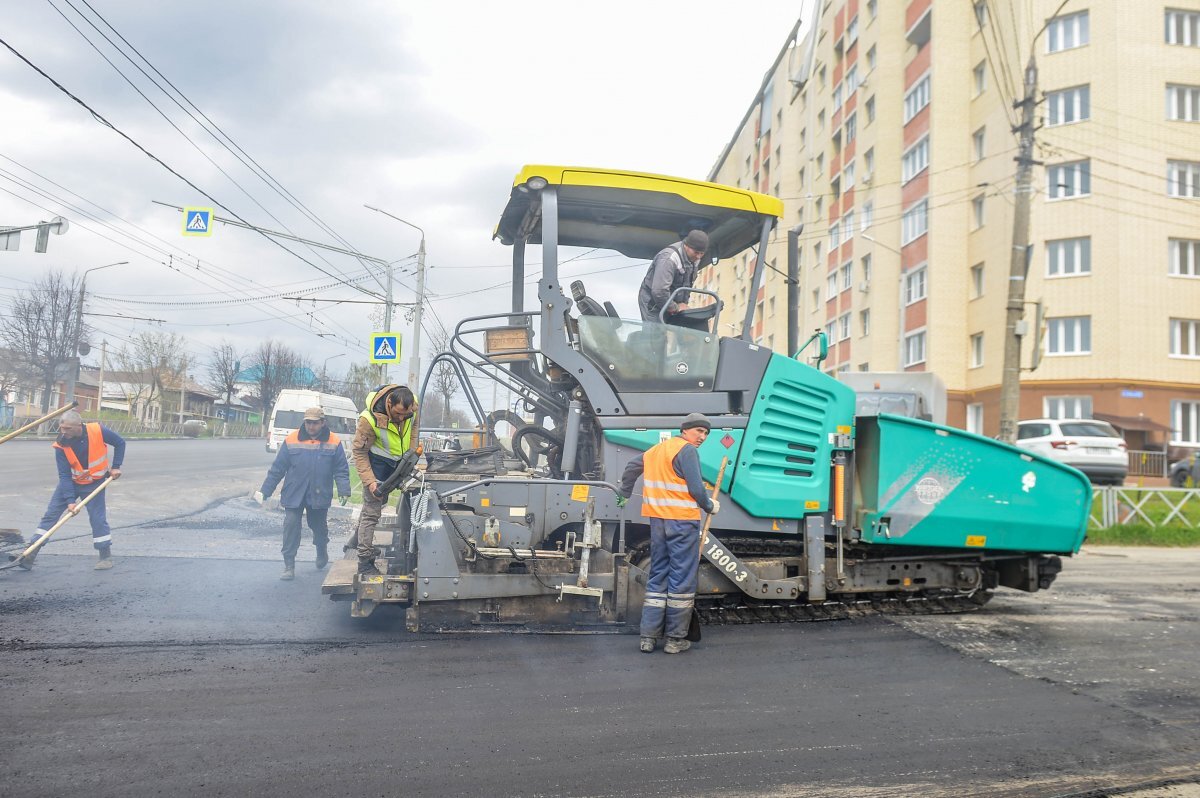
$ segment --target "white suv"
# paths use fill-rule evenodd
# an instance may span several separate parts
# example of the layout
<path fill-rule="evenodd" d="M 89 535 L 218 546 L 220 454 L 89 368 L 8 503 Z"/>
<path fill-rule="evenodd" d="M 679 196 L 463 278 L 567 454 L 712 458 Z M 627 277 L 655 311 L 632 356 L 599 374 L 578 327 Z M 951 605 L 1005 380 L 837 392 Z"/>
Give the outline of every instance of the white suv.
<path fill-rule="evenodd" d="M 1038 419 L 1019 422 L 1016 445 L 1079 469 L 1094 483 L 1122 485 L 1128 473 L 1127 445 L 1116 430 L 1107 422 L 1090 419 Z"/>

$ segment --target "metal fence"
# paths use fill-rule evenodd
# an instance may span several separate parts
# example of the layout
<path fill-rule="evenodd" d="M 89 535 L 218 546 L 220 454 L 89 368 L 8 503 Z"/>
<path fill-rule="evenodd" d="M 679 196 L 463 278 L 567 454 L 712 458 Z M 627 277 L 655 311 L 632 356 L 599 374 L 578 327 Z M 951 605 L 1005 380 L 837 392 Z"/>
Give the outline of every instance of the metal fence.
<path fill-rule="evenodd" d="M 1153 526 L 1179 525 L 1189 529 L 1200 529 L 1200 488 L 1146 488 L 1109 486 L 1093 488 L 1093 502 L 1089 520 L 1089 526 L 1104 529 L 1121 524 L 1144 523 Z"/>
<path fill-rule="evenodd" d="M 230 424 L 226 425 L 219 421 L 208 421 L 207 428 L 188 436 L 183 424 L 176 422 L 145 422 L 134 419 L 101 420 L 105 426 L 125 437 L 188 437 L 211 438 L 265 438 L 265 434 L 259 424 Z M 25 436 L 32 437 L 54 437 L 57 433 L 57 421 L 43 423 L 37 430 L 30 430 Z M 93 420 L 85 417 L 85 421 Z"/>
<path fill-rule="evenodd" d="M 1160 451 L 1128 450 L 1129 476 L 1167 477 L 1168 473 L 1168 461 L 1167 454 Z"/>

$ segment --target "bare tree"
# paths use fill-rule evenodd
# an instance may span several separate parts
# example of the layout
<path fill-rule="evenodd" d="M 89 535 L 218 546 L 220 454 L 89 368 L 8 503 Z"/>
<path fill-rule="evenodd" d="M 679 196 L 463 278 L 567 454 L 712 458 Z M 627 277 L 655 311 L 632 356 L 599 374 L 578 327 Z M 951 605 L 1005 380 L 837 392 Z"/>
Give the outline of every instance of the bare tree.
<path fill-rule="evenodd" d="M 183 362 L 186 355 L 184 338 L 173 333 L 138 333 L 131 338 L 129 344 L 119 349 L 114 357 L 119 370 L 125 372 L 124 377 L 119 379 L 122 384 L 132 412 L 135 404 L 141 403 L 145 409 L 158 398 L 164 396 L 167 382 L 176 385 L 182 377 Z M 140 413 L 143 421 L 147 420 L 144 408 Z"/>
<path fill-rule="evenodd" d="M 207 372 L 210 386 L 225 396 L 225 421 L 227 425 L 230 421 L 231 399 L 236 386 L 238 376 L 241 370 L 242 360 L 245 355 L 232 344 L 223 340 L 220 344 L 211 348 L 209 353 L 210 358 Z"/>
<path fill-rule="evenodd" d="M 449 425 L 451 408 L 450 404 L 453 396 L 457 394 L 461 387 L 457 373 L 449 362 L 440 360 L 433 371 L 431 381 L 427 387 L 431 388 L 442 400 L 441 426 L 445 427 Z M 430 334 L 430 355 L 434 356 L 449 349 L 449 340 L 447 335 L 440 331 L 435 331 Z"/>
<path fill-rule="evenodd" d="M 0 320 L 0 338 L 13 353 L 19 369 L 35 376 L 42 389 L 42 412 L 48 412 L 54 384 L 67 376 L 66 369 L 75 367 L 76 348 L 89 331 L 81 319 L 80 306 L 81 298 L 79 277 L 66 277 L 62 272 L 56 271 L 37 279 L 31 289 L 20 291 L 11 303 L 9 315 Z"/>
<path fill-rule="evenodd" d="M 343 380 L 338 385 L 338 392 L 352 399 L 357 405 L 365 401 L 365 397 L 380 384 L 379 367 L 373 363 L 351 365 L 348 369 Z"/>
<path fill-rule="evenodd" d="M 272 407 L 280 391 L 287 388 L 312 388 L 315 378 L 314 373 L 307 361 L 301 354 L 272 339 L 262 342 L 249 358 L 251 366 L 256 371 L 258 396 L 263 412 L 264 423 L 266 423 Z"/>

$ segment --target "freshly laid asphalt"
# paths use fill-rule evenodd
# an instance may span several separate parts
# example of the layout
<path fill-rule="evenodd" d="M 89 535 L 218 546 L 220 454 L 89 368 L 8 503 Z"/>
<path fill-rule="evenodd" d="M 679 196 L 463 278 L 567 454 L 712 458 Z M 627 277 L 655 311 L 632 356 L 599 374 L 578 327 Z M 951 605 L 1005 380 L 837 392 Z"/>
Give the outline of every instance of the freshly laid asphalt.
<path fill-rule="evenodd" d="M 271 458 L 247 453 L 244 463 L 222 469 L 221 486 L 173 503 L 171 515 L 148 498 L 164 489 L 152 481 L 126 484 L 124 528 L 115 531 L 115 569 L 95 573 L 85 536 L 48 547 L 32 572 L 0 572 L 0 795 L 567 795 L 1051 796 L 1200 777 L 1200 682 L 1195 676 L 1200 644 L 1200 550 L 1089 549 L 1069 562 L 1052 591 L 1030 595 L 1008 591 L 971 615 L 709 628 L 697 648 L 681 656 L 638 654 L 635 637 L 616 635 L 413 635 L 387 607 L 365 622 L 349 619 L 347 605 L 323 598 L 308 544 L 295 582 L 278 582 L 279 510 L 248 501 Z M 335 512 L 335 534 L 344 534 L 349 519 Z"/>

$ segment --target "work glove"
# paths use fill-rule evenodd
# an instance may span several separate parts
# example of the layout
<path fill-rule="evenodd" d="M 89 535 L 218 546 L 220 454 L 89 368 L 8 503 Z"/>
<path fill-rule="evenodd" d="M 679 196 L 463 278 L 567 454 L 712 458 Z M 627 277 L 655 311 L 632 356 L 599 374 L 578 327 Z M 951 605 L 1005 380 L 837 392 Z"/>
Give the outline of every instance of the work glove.
<path fill-rule="evenodd" d="M 711 499 L 712 503 L 712 508 L 709 513 L 710 515 L 714 515 L 719 513 L 720 509 L 720 503 L 718 499 Z"/>
<path fill-rule="evenodd" d="M 343 495 L 338 497 L 339 505 L 344 507 L 347 503 L 349 497 Z"/>
<path fill-rule="evenodd" d="M 616 501 L 618 508 L 624 508 L 628 501 L 628 498 L 619 494 L 618 493 Z"/>
<path fill-rule="evenodd" d="M 261 490 L 254 492 L 253 498 L 260 506 L 264 504 L 265 499 L 264 495 Z"/>

